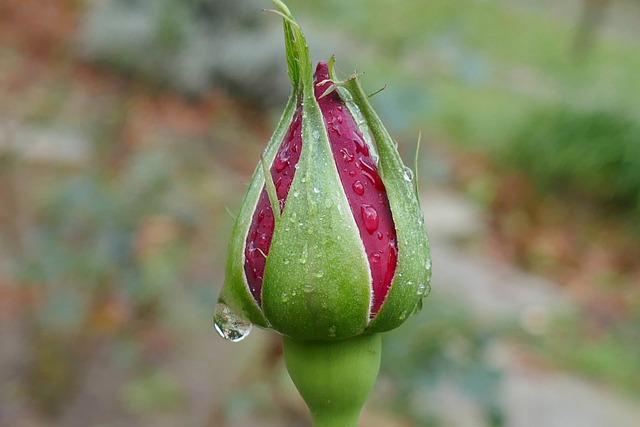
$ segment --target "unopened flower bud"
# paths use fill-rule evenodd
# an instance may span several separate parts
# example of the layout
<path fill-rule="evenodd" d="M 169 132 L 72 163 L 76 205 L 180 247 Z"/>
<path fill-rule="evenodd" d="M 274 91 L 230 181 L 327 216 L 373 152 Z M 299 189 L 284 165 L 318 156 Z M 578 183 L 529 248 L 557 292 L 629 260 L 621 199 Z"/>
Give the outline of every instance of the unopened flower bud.
<path fill-rule="evenodd" d="M 221 296 L 223 303 L 253 323 L 296 339 L 309 340 L 328 340 L 350 338 L 366 332 L 380 332 L 396 328 L 417 308 L 428 291 L 431 272 L 428 243 L 412 171 L 404 166 L 392 140 L 364 95 L 356 76 L 339 83 L 333 75 L 332 61 L 318 63 L 314 74 L 303 34 L 283 9 L 289 73 L 293 84 L 292 96 L 255 172 L 235 224 L 229 249 L 225 284 Z"/>

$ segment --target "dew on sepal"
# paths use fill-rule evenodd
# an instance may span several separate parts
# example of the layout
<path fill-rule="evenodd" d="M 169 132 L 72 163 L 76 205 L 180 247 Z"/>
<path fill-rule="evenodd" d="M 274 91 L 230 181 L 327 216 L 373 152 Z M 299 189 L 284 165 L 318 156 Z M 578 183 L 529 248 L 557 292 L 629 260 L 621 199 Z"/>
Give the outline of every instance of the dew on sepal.
<path fill-rule="evenodd" d="M 309 293 L 313 292 L 314 288 L 314 285 L 311 283 L 305 283 L 303 286 L 303 290 L 305 293 Z"/>
<path fill-rule="evenodd" d="M 403 172 L 403 177 L 405 181 L 409 182 L 413 181 L 414 177 L 412 170 L 408 167 L 405 166 Z"/>
<path fill-rule="evenodd" d="M 243 318 L 236 313 L 227 305 L 224 302 L 220 301 L 216 304 L 214 315 L 214 327 L 217 333 L 223 338 L 231 342 L 239 342 L 248 336 L 253 326 L 249 321 Z"/>
<path fill-rule="evenodd" d="M 336 336 L 336 332 L 337 328 L 334 324 L 333 326 L 329 327 L 328 331 L 329 337 L 333 337 L 332 338 Z"/>
<path fill-rule="evenodd" d="M 431 287 L 429 284 L 425 283 L 420 283 L 417 290 L 417 294 L 422 298 L 426 297 L 430 292 L 431 291 Z"/>
<path fill-rule="evenodd" d="M 416 304 L 411 314 L 414 315 L 415 315 L 419 314 L 422 310 L 423 306 L 423 302 L 422 299 L 419 299 Z"/>

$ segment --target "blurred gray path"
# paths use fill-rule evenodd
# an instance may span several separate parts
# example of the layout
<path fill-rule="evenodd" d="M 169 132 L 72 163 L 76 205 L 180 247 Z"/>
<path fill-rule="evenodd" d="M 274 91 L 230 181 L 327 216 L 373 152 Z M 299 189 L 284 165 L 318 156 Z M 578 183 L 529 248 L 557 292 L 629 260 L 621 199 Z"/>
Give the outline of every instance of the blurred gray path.
<path fill-rule="evenodd" d="M 518 321 L 524 329 L 532 333 L 543 333 L 550 314 L 571 308 L 571 299 L 559 287 L 548 281 L 494 261 L 470 254 L 456 246 L 454 242 L 466 239 L 481 231 L 484 223 L 482 216 L 474 206 L 458 195 L 438 189 L 427 189 L 422 199 L 426 223 L 430 234 L 434 272 L 432 283 L 434 295 L 451 298 L 464 304 L 480 318 L 489 321 L 501 319 Z M 505 411 L 507 427 L 631 427 L 640 426 L 640 403 L 593 384 L 575 375 L 560 372 L 544 371 L 526 366 L 517 356 L 515 350 L 508 343 L 497 343 L 495 351 L 496 362 L 505 372 L 501 391 Z M 450 426 L 470 427 L 483 425 L 480 418 L 474 415 L 474 408 L 455 399 L 464 399 L 454 394 L 449 399 L 445 398 L 442 416 L 449 421 Z"/>

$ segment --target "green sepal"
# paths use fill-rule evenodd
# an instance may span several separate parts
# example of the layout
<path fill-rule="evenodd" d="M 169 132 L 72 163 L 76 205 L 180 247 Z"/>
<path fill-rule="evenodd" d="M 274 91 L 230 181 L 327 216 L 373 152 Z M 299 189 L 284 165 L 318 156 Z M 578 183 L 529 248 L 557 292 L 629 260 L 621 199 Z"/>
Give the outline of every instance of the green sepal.
<path fill-rule="evenodd" d="M 220 296 L 223 301 L 239 314 L 259 326 L 267 328 L 269 324 L 249 290 L 244 270 L 244 250 L 248 232 L 261 192 L 265 185 L 265 174 L 262 166 L 259 162 L 254 172 L 247 192 L 245 196 L 235 222 L 231 235 L 226 264 L 226 279 Z M 265 163 L 272 164 L 279 147 L 292 121 L 299 99 L 293 94 L 289 100 L 274 133 L 271 138 L 263 154 Z"/>
<path fill-rule="evenodd" d="M 274 329 L 285 335 L 301 340 L 327 340 L 348 338 L 362 333 L 368 324 L 371 295 L 371 276 L 365 251 L 338 174 L 321 112 L 309 82 L 304 82 L 305 92 L 302 115 L 302 149 L 297 170 L 281 218 L 275 229 L 265 268 L 262 299 L 263 311 Z"/>
<path fill-rule="evenodd" d="M 381 308 L 368 327 L 367 331 L 378 332 L 391 330 L 403 323 L 414 310 L 424 296 L 421 291 L 428 288 L 431 276 L 431 265 L 428 239 L 424 226 L 423 215 L 411 176 L 401 159 L 394 142 L 370 104 L 367 96 L 362 89 L 356 75 L 341 85 L 349 94 L 366 124 L 375 142 L 379 157 L 378 168 L 385 186 L 397 234 L 398 258 L 395 275 L 388 294 Z"/>
<path fill-rule="evenodd" d="M 272 0 L 279 10 L 284 20 L 284 28 L 286 55 L 290 79 L 294 87 L 294 93 L 298 93 L 302 89 L 306 82 L 313 84 L 313 68 L 309 53 L 309 49 L 304 35 L 287 6 L 281 0 Z"/>

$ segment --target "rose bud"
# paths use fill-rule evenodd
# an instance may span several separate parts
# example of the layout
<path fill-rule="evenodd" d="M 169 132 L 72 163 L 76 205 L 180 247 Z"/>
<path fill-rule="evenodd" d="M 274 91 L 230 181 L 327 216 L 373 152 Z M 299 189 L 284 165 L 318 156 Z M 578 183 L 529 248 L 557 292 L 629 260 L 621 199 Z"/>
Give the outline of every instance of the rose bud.
<path fill-rule="evenodd" d="M 335 340 L 353 337 L 364 333 L 387 331 L 397 327 L 422 304 L 422 298 L 428 293 L 431 270 L 428 242 L 412 172 L 401 161 L 397 148 L 364 94 L 356 76 L 341 82 L 334 77 L 332 60 L 318 63 L 314 73 L 303 34 L 283 4 L 276 1 L 284 18 L 287 60 L 294 91 L 254 173 L 234 227 L 229 248 L 225 281 L 216 315 L 218 331 L 232 340 L 241 339 L 249 330 L 242 317 L 263 328 L 270 328 L 288 337 L 301 340 Z"/>

